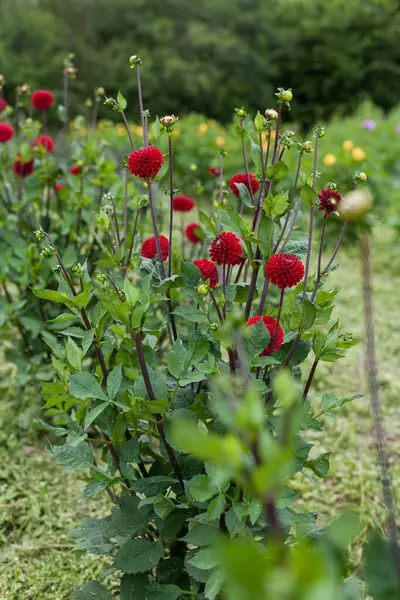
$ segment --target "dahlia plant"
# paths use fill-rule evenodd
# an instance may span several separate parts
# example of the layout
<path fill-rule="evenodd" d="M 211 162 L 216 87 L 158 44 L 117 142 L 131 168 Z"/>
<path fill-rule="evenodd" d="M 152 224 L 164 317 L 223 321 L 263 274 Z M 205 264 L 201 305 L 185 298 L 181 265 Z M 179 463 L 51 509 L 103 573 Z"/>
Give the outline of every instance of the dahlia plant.
<path fill-rule="evenodd" d="M 219 166 L 209 168 L 218 185 L 198 207 L 187 191 L 175 188 L 173 165 L 180 146 L 173 136 L 176 116 L 157 117 L 150 131 L 141 93 L 139 56 L 133 56 L 129 64 L 136 71 L 143 145 L 135 148 L 125 113 L 127 101 L 121 94 L 104 102 L 121 115 L 131 147 L 131 154 L 116 164 L 108 147 L 95 146 L 89 130 L 83 143 L 70 146 L 67 157 L 53 158 L 55 146 L 47 131 L 46 114 L 54 99 L 50 91 L 33 92 L 32 106 L 41 112 L 41 123 L 20 117 L 18 137 L 5 120 L 0 128 L 0 139 L 6 147 L 2 154 L 3 228 L 13 227 L 3 243 L 9 262 L 1 270 L 8 324 L 18 329 L 29 363 L 43 379 L 44 415 L 36 421 L 51 433 L 50 450 L 64 468 L 79 471 L 86 484 L 83 501 L 105 492 L 111 501 L 109 515 L 86 519 L 74 535 L 80 549 L 110 557 L 110 570 L 98 581 L 83 582 L 75 593 L 76 600 L 111 600 L 111 590 L 121 599 L 213 599 L 224 596 L 234 600 L 360 599 L 361 591 L 347 569 L 347 547 L 358 531 L 357 516 L 347 512 L 326 527 L 318 523 L 316 514 L 296 511 L 296 495 L 290 487 L 291 476 L 300 471 L 310 478 L 322 478 L 329 472 L 329 452 L 316 455 L 307 439 L 309 430 L 321 430 L 324 419 L 358 396 L 313 395 L 313 379 L 320 361 L 338 361 L 355 342 L 331 316 L 337 291 L 327 285 L 345 230 L 345 224 L 330 259 L 324 259 L 324 234 L 331 214 L 347 204 L 334 184 L 318 180 L 318 156 L 324 128 L 315 128 L 313 141 L 297 141 L 294 132 L 282 128 L 293 97 L 291 90 L 278 89 L 276 106 L 251 119 L 243 108 L 236 109 L 238 145 L 243 161 L 243 173 L 225 174 L 223 149 L 218 151 Z M 369 547 L 368 566 L 384 551 L 391 561 L 390 545 L 378 539 Z M 314 240 L 314 210 L 324 211 L 323 232 Z M 297 170 L 290 175 L 284 159 L 289 152 L 297 153 Z M 307 236 L 298 231 L 302 213 L 309 213 Z M 33 226 L 42 251 L 31 243 Z M 159 150 L 166 140 L 169 153 Z"/>

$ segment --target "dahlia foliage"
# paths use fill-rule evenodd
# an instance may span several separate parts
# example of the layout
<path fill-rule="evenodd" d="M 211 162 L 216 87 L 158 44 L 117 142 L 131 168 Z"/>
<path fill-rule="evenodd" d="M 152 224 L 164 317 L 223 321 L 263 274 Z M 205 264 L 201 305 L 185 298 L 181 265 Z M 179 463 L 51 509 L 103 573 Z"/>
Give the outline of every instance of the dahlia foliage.
<path fill-rule="evenodd" d="M 175 116 L 157 117 L 150 128 L 139 85 L 139 99 L 105 98 L 105 104 L 120 115 L 126 153 L 101 141 L 94 128 L 104 89 L 96 89 L 91 117 L 81 118 L 80 135 L 68 144 L 68 104 L 65 100 L 61 135 L 48 136 L 54 98 L 50 90 L 33 91 L 31 105 L 43 113 L 29 118 L 29 95 L 16 116 L 8 108 L 0 114 L 2 255 L 1 278 L 6 319 L 0 322 L 13 331 L 13 353 L 22 381 L 42 379 L 42 415 L 36 426 L 49 430 L 51 451 L 63 467 L 79 472 L 86 483 L 84 500 L 107 493 L 110 504 L 109 514 L 84 520 L 74 536 L 78 548 L 99 555 L 110 555 L 112 597 L 106 572 L 99 581 L 83 580 L 75 599 L 208 599 L 257 600 L 289 598 L 356 599 L 343 575 L 348 573 L 346 544 L 359 532 L 356 521 L 350 513 L 335 532 L 294 503 L 293 477 L 321 478 L 329 472 L 329 451 L 311 450 L 310 430 L 323 428 L 325 420 L 352 398 L 322 397 L 313 384 L 319 363 L 340 359 L 355 342 L 330 318 L 337 289 L 326 283 L 335 264 L 346 224 L 334 251 L 326 248 L 319 230 L 338 218 L 342 197 L 334 184 L 319 180 L 318 165 L 324 129 L 316 127 L 311 141 L 304 142 L 283 126 L 294 94 L 279 87 L 276 106 L 252 117 L 242 108 L 236 110 L 237 152 L 244 160 L 241 173 L 230 172 L 220 140 L 215 147 L 215 166 L 193 173 L 193 185 L 184 186 L 174 171 L 175 161 L 184 161 L 190 173 L 190 157 L 180 155 Z M 139 146 L 133 139 L 125 112 L 134 115 L 138 105 L 143 138 Z M 129 62 L 140 85 L 141 58 L 134 55 Z M 349 188 L 359 184 L 357 175 Z"/>

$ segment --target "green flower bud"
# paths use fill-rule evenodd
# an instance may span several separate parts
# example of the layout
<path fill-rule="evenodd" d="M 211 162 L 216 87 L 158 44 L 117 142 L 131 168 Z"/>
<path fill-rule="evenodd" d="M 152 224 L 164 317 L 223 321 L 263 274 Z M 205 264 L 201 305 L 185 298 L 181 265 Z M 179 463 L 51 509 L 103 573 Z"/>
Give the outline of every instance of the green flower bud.
<path fill-rule="evenodd" d="M 198 168 L 196 164 L 192 164 L 190 167 L 190 170 L 193 172 L 197 171 Z"/>
<path fill-rule="evenodd" d="M 282 95 L 282 100 L 285 102 L 291 102 L 293 98 L 293 94 L 291 90 L 289 89 L 287 90 L 285 90 Z"/>
<path fill-rule="evenodd" d="M 139 55 L 132 55 L 129 60 L 130 68 L 133 69 L 138 65 L 142 64 L 142 61 Z"/>
<path fill-rule="evenodd" d="M 313 150 L 312 142 L 308 140 L 304 144 L 304 149 L 306 153 L 311 153 Z"/>
<path fill-rule="evenodd" d="M 218 324 L 214 322 L 212 324 L 211 322 L 208 328 L 208 331 L 212 332 L 217 330 L 218 328 Z"/>
<path fill-rule="evenodd" d="M 87 108 L 91 108 L 93 106 L 93 102 L 91 98 L 87 98 L 85 101 L 85 105 Z"/>
<path fill-rule="evenodd" d="M 72 267 L 72 271 L 77 274 L 80 275 L 83 273 L 83 269 L 81 264 L 79 263 L 78 263 Z"/>
<path fill-rule="evenodd" d="M 175 125 L 179 118 L 180 117 L 178 117 L 174 115 L 168 115 L 170 116 L 165 116 L 160 118 L 160 121 L 161 125 L 167 129 L 171 128 L 174 124 Z"/>
<path fill-rule="evenodd" d="M 241 108 L 235 108 L 235 112 L 238 117 L 242 118 L 246 117 L 247 113 L 245 109 L 243 107 Z"/>
<path fill-rule="evenodd" d="M 359 221 L 371 208 L 373 201 L 371 194 L 366 188 L 355 190 L 346 195 L 338 205 L 338 212 L 346 221 Z"/>
<path fill-rule="evenodd" d="M 278 113 L 275 109 L 269 108 L 271 109 L 266 109 L 264 115 L 265 113 L 265 117 L 272 120 L 277 120 L 278 118 Z"/>
<path fill-rule="evenodd" d="M 202 283 L 197 288 L 197 292 L 202 295 L 207 295 L 209 290 L 208 286 L 206 284 Z"/>
<path fill-rule="evenodd" d="M 105 95 L 105 91 L 104 87 L 99 87 L 95 89 L 95 94 L 97 97 L 101 97 Z"/>
<path fill-rule="evenodd" d="M 36 238 L 40 241 L 44 239 L 46 237 L 43 229 L 40 227 L 39 229 L 34 231 L 34 234 Z"/>
<path fill-rule="evenodd" d="M 42 249 L 40 255 L 41 253 L 41 256 L 46 258 L 54 256 L 56 252 L 55 251 L 53 247 L 49 245 L 45 245 Z"/>
<path fill-rule="evenodd" d="M 365 183 L 367 180 L 367 176 L 365 172 L 360 172 L 356 174 L 354 178 L 355 183 Z"/>

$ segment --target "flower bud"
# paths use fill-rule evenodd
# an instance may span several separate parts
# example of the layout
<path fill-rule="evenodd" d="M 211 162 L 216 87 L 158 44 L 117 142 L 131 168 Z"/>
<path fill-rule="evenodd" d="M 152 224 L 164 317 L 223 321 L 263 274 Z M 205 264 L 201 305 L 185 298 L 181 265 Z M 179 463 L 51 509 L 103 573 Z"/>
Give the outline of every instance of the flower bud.
<path fill-rule="evenodd" d="M 311 153 L 313 150 L 312 142 L 308 140 L 304 144 L 304 149 L 306 153 Z"/>
<path fill-rule="evenodd" d="M 243 107 L 241 108 L 235 108 L 235 112 L 238 117 L 242 118 L 246 117 L 247 113 L 245 109 Z"/>
<path fill-rule="evenodd" d="M 168 115 L 170 116 L 165 116 L 161 118 L 160 117 L 160 122 L 165 128 L 169 128 L 173 126 L 177 121 L 180 118 L 174 115 Z"/>
<path fill-rule="evenodd" d="M 210 323 L 210 324 L 208 328 L 208 331 L 211 332 L 216 331 L 218 328 L 218 324 L 214 322 Z"/>
<path fill-rule="evenodd" d="M 105 95 L 105 91 L 104 87 L 99 87 L 95 89 L 95 94 L 97 97 L 101 97 Z"/>
<path fill-rule="evenodd" d="M 139 198 L 138 203 L 138 208 L 142 208 L 147 206 L 149 201 L 149 200 L 147 195 L 143 195 Z"/>
<path fill-rule="evenodd" d="M 291 90 L 289 88 L 288 90 L 284 90 L 282 94 L 282 100 L 285 102 L 291 102 L 293 98 L 293 94 Z"/>
<path fill-rule="evenodd" d="M 25 83 L 20 86 L 19 85 L 19 90 L 20 94 L 25 94 L 29 93 L 30 89 L 30 86 L 27 84 Z"/>
<path fill-rule="evenodd" d="M 365 172 L 359 172 L 361 173 L 356 174 L 355 178 L 357 179 L 357 182 L 364 183 L 367 181 L 367 176 Z"/>
<path fill-rule="evenodd" d="M 352 191 L 343 198 L 338 207 L 339 214 L 347 221 L 359 221 L 363 215 L 368 212 L 372 205 L 373 200 L 369 191 L 365 188 Z"/>
<path fill-rule="evenodd" d="M 3 87 L 5 83 L 5 79 L 4 75 L 0 74 L 0 89 L 2 89 L 2 87 Z"/>
<path fill-rule="evenodd" d="M 325 133 L 325 129 L 324 126 L 316 126 L 313 131 L 315 135 L 319 138 L 320 138 L 324 137 Z"/>
<path fill-rule="evenodd" d="M 44 239 L 46 237 L 43 229 L 40 227 L 39 229 L 34 231 L 34 234 L 36 238 L 40 241 Z"/>
<path fill-rule="evenodd" d="M 56 265 L 53 270 L 54 273 L 60 276 L 64 274 L 63 273 L 62 269 L 60 265 Z"/>
<path fill-rule="evenodd" d="M 72 267 L 72 271 L 77 274 L 80 275 L 83 273 L 83 269 L 81 264 L 79 263 L 78 263 Z"/>
<path fill-rule="evenodd" d="M 72 66 L 69 66 L 64 69 L 64 74 L 70 77 L 75 77 L 76 74 L 78 70 L 76 67 Z"/>
<path fill-rule="evenodd" d="M 206 284 L 202 283 L 197 288 L 197 292 L 202 295 L 207 295 L 209 290 L 208 286 Z"/>
<path fill-rule="evenodd" d="M 277 120 L 278 118 L 278 113 L 275 109 L 269 108 L 271 109 L 266 109 L 264 115 L 265 113 L 265 117 L 272 120 Z"/>
<path fill-rule="evenodd" d="M 92 108 L 93 104 L 93 102 L 91 98 L 87 98 L 85 101 L 85 106 L 88 108 Z"/>
<path fill-rule="evenodd" d="M 42 249 L 40 254 L 42 255 L 40 256 L 47 258 L 47 257 L 51 257 L 55 255 L 55 250 L 52 246 L 48 245 L 44 245 Z"/>
<path fill-rule="evenodd" d="M 193 163 L 190 167 L 190 170 L 193 172 L 197 171 L 198 168 L 196 164 Z"/>
<path fill-rule="evenodd" d="M 129 60 L 130 68 L 133 69 L 138 65 L 142 64 L 142 61 L 139 55 L 132 55 Z"/>

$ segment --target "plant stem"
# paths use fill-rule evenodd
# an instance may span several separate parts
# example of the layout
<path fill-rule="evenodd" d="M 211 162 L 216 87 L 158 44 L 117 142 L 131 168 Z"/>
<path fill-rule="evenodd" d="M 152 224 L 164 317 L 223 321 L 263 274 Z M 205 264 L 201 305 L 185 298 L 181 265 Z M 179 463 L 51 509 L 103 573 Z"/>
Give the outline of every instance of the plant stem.
<path fill-rule="evenodd" d="M 398 576 L 400 577 L 400 549 L 398 541 L 395 511 L 393 487 L 391 476 L 389 471 L 388 462 L 384 446 L 385 440 L 385 434 L 381 412 L 381 404 L 379 396 L 379 387 L 377 377 L 377 367 L 375 353 L 375 345 L 373 321 L 371 278 L 370 244 L 368 235 L 365 234 L 360 237 L 360 245 L 363 281 L 363 290 L 365 317 L 365 329 L 367 349 L 367 366 L 371 406 L 374 423 L 374 430 L 379 464 L 381 472 L 382 490 L 388 516 L 388 524 L 393 553 Z"/>
<path fill-rule="evenodd" d="M 136 211 L 135 219 L 133 227 L 132 236 L 128 255 L 126 263 L 126 267 L 128 266 L 132 255 L 134 243 L 140 212 L 140 208 L 138 207 Z"/>
<path fill-rule="evenodd" d="M 254 204 L 254 197 L 251 184 L 251 180 L 249 171 L 247 155 L 246 147 L 244 138 L 242 136 L 242 151 L 244 164 L 248 190 L 252 201 L 253 206 Z M 244 214 L 243 213 L 243 202 L 241 202 L 240 211 L 240 215 Z M 243 120 L 241 117 L 240 122 L 240 126 L 242 129 L 243 125 Z"/>
<path fill-rule="evenodd" d="M 140 70 L 139 65 L 136 66 L 137 73 L 137 77 L 138 95 L 140 113 L 141 119 L 141 123 L 143 131 L 143 135 L 144 145 L 146 147 L 148 146 L 147 131 L 146 122 L 144 113 L 142 93 L 141 85 Z"/>
<path fill-rule="evenodd" d="M 133 152 L 135 149 L 135 148 L 133 140 L 129 126 L 129 124 L 126 118 L 125 114 L 123 110 L 121 110 L 121 114 L 125 125 L 126 129 L 130 142 Z"/>
<path fill-rule="evenodd" d="M 318 257 L 317 274 L 315 283 L 311 298 L 312 303 L 314 301 L 318 288 L 322 274 L 321 268 L 322 258 L 323 246 L 325 234 L 326 224 L 328 216 L 328 213 L 325 213 L 324 215 L 321 234 Z"/>
<path fill-rule="evenodd" d="M 280 321 L 282 310 L 283 305 L 284 293 L 285 289 L 282 289 L 280 294 L 280 298 L 277 317 L 274 331 L 271 342 L 271 352 L 273 352 L 273 347 L 275 343 L 278 331 L 278 328 Z"/>
<path fill-rule="evenodd" d="M 128 181 L 129 173 L 127 169 L 125 174 L 124 195 L 123 218 L 123 226 L 124 248 L 124 255 L 126 259 L 127 245 L 127 238 L 128 216 Z"/>
<path fill-rule="evenodd" d="M 144 355 L 140 331 L 137 331 L 133 334 L 142 374 L 148 396 L 151 401 L 157 400 L 151 383 Z M 161 415 L 156 414 L 157 423 L 156 425 L 170 460 L 171 464 L 183 491 L 184 489 L 184 483 L 182 471 L 172 448 L 167 441 L 165 434 L 164 426 Z"/>
<path fill-rule="evenodd" d="M 219 201 L 221 205 L 222 203 L 224 198 L 223 181 L 223 156 L 221 152 L 220 157 L 220 162 L 219 181 Z"/>
<path fill-rule="evenodd" d="M 171 277 L 172 273 L 172 255 L 173 233 L 173 217 L 174 213 L 173 206 L 174 193 L 173 188 L 173 167 L 172 144 L 172 135 L 168 133 L 169 162 L 169 179 L 170 195 L 169 234 L 168 269 L 168 277 Z"/>
<path fill-rule="evenodd" d="M 222 266 L 223 280 L 223 289 L 224 301 L 223 312 L 224 318 L 226 321 L 226 267 L 225 262 Z"/>
<path fill-rule="evenodd" d="M 315 372 L 319 362 L 319 358 L 315 358 L 306 383 L 303 393 L 302 397 L 304 402 L 307 398 L 308 393 L 312 383 Z"/>
<path fill-rule="evenodd" d="M 270 281 L 269 279 L 265 279 L 265 280 L 262 292 L 258 309 L 258 315 L 262 315 L 262 314 L 264 310 L 265 303 L 268 292 Z"/>
<path fill-rule="evenodd" d="M 115 226 L 115 230 L 116 236 L 117 245 L 119 246 L 121 243 L 117 214 L 116 206 L 114 197 L 111 194 L 111 199 L 113 210 L 113 214 Z"/>
<path fill-rule="evenodd" d="M 323 270 L 321 274 L 322 277 L 327 271 L 328 271 L 332 264 L 338 252 L 342 242 L 347 226 L 347 221 L 345 221 L 342 228 L 338 241 L 332 256 L 325 268 Z"/>
<path fill-rule="evenodd" d="M 288 212 L 281 232 L 279 237 L 272 250 L 272 254 L 275 254 L 282 240 L 286 230 L 289 222 L 292 209 L 294 204 L 294 200 L 296 192 L 301 169 L 303 152 L 299 151 L 299 158 L 295 178 L 291 195 L 290 199 Z M 291 234 L 296 222 L 301 203 L 300 199 L 295 214 L 292 220 L 291 226 L 284 243 L 281 248 L 280 252 L 283 252 L 284 247 L 286 246 L 290 238 Z"/>
<path fill-rule="evenodd" d="M 65 72 L 63 78 L 63 84 L 64 106 L 64 118 L 62 132 L 64 138 L 68 127 L 68 118 L 69 104 L 68 99 L 69 101 L 68 95 L 69 89 L 69 80 L 68 76 Z"/>
<path fill-rule="evenodd" d="M 225 322 L 224 321 L 222 314 L 218 305 L 215 298 L 213 291 L 210 288 L 209 292 L 215 308 L 218 316 L 221 323 Z"/>
<path fill-rule="evenodd" d="M 95 99 L 95 101 L 93 107 L 91 123 L 91 127 L 94 128 L 96 127 L 97 120 L 99 107 L 100 101 L 100 97 L 96 96 Z"/>

